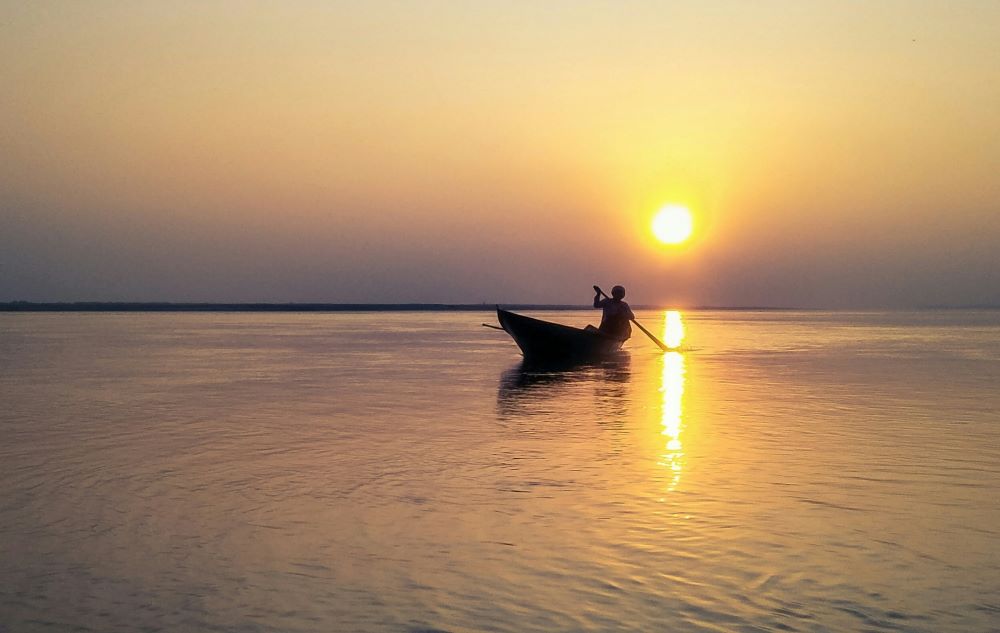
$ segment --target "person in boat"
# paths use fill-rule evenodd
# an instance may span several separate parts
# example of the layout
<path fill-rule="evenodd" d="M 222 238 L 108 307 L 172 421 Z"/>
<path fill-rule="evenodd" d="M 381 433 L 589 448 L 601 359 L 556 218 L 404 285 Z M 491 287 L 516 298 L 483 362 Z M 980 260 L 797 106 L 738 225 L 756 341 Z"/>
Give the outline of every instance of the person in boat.
<path fill-rule="evenodd" d="M 594 309 L 599 308 L 603 310 L 601 324 L 597 330 L 604 334 L 624 341 L 631 337 L 631 327 L 630 323 L 635 317 L 628 304 L 624 301 L 625 291 L 624 286 L 616 285 L 612 289 L 610 298 L 602 298 L 602 292 L 595 285 L 596 294 L 594 300 Z"/>

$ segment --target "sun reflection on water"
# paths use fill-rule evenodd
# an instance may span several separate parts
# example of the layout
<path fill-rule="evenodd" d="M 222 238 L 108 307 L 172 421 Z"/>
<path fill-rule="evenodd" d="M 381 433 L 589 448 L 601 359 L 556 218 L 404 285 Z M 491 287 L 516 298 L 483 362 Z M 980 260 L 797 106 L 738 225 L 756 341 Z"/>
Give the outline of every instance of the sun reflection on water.
<path fill-rule="evenodd" d="M 683 322 L 680 312 L 675 310 L 665 311 L 663 340 L 667 347 L 674 349 L 679 348 L 685 335 Z"/>
<path fill-rule="evenodd" d="M 685 378 L 685 362 L 683 354 L 677 351 L 670 351 L 663 354 L 660 392 L 662 393 L 661 434 L 667 438 L 665 449 L 658 463 L 671 471 L 671 478 L 667 487 L 668 491 L 674 490 L 679 482 L 683 467 L 684 456 L 681 435 L 683 427 L 683 398 Z M 664 315 L 664 327 L 663 340 L 668 347 L 675 349 L 679 347 L 684 337 L 684 329 L 680 311 L 667 311 Z"/>

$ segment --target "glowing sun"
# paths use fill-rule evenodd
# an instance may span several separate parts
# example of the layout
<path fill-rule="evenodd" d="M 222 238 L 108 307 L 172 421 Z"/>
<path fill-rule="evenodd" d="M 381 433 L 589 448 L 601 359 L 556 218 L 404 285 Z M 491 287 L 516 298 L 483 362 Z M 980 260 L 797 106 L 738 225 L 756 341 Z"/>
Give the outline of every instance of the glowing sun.
<path fill-rule="evenodd" d="M 674 204 L 667 204 L 657 213 L 653 220 L 652 227 L 654 235 L 662 242 L 669 244 L 678 244 L 686 240 L 691 234 L 693 225 L 691 213 L 686 207 Z"/>

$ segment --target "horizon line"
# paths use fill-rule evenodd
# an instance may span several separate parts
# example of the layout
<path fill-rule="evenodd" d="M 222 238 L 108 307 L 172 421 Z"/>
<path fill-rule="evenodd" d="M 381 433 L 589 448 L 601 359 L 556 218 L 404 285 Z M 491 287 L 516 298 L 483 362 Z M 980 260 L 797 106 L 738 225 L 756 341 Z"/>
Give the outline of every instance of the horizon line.
<path fill-rule="evenodd" d="M 287 302 L 183 302 L 161 301 L 153 302 L 111 301 L 37 302 L 16 300 L 7 302 L 0 302 L 0 312 L 365 312 L 416 311 L 491 311 L 501 306 L 511 309 L 564 311 L 575 310 L 593 310 L 592 306 L 583 304 L 493 303 L 367 303 Z M 1000 310 L 999 304 L 959 305 L 935 305 L 906 308 L 811 308 L 780 306 L 716 306 L 712 305 L 690 306 L 668 306 L 648 304 L 632 305 L 637 310 L 751 311 L 886 311 L 963 310 Z"/>

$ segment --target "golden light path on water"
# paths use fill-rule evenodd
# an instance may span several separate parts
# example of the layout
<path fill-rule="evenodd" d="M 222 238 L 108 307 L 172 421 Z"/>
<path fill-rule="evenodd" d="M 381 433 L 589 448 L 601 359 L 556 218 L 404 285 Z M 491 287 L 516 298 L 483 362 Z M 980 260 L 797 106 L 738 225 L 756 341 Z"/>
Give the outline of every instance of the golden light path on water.
<path fill-rule="evenodd" d="M 672 491 L 676 488 L 682 473 L 684 456 L 681 435 L 683 428 L 683 398 L 685 378 L 685 364 L 683 354 L 677 351 L 684 337 L 684 328 L 680 312 L 672 310 L 664 313 L 663 341 L 672 351 L 665 352 L 662 358 L 662 370 L 660 391 L 662 395 L 662 409 L 661 413 L 662 435 L 667 438 L 664 452 L 658 463 L 671 471 L 672 475 L 666 490 Z"/>

